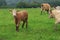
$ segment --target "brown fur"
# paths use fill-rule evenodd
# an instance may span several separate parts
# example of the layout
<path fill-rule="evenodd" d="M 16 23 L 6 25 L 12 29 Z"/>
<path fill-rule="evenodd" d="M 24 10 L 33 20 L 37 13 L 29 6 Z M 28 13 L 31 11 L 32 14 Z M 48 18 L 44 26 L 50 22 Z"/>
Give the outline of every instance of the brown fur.
<path fill-rule="evenodd" d="M 23 21 L 22 28 L 23 28 L 25 23 L 26 23 L 26 27 L 27 29 L 28 21 L 28 14 L 26 10 L 21 11 L 17 11 L 16 9 L 16 16 L 14 16 L 16 27 L 16 31 L 19 31 L 19 25 L 21 21 Z"/>
<path fill-rule="evenodd" d="M 48 3 L 45 3 L 41 4 L 41 15 L 42 13 L 43 10 L 49 12 L 50 10 L 50 5 Z"/>

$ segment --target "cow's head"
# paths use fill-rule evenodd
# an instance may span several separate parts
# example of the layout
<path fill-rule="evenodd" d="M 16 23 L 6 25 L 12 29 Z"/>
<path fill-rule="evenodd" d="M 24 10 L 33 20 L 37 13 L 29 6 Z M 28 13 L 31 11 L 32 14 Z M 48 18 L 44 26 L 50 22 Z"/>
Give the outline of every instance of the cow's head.
<path fill-rule="evenodd" d="M 54 18 L 54 16 L 52 12 L 52 10 L 50 10 L 49 13 L 49 18 Z"/>
<path fill-rule="evenodd" d="M 12 13 L 13 16 L 16 16 L 16 9 L 10 9 L 10 11 L 9 9 L 10 13 Z"/>

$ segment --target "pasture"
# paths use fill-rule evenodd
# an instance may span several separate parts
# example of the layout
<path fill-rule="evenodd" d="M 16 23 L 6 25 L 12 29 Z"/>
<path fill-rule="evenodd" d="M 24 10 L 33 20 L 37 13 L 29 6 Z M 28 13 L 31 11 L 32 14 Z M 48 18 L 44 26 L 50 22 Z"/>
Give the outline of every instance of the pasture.
<path fill-rule="evenodd" d="M 21 24 L 22 22 L 20 23 L 19 32 L 16 32 L 15 28 L 17 28 L 15 26 L 14 19 L 12 15 L 9 11 L 9 9 L 0 9 L 0 40 L 60 40 L 60 25 L 58 23 L 57 29 L 59 30 L 55 31 L 53 25 L 54 27 L 54 19 L 51 18 L 50 20 L 48 16 L 50 16 L 46 13 L 42 13 L 44 14 L 40 15 L 41 13 L 40 8 L 25 8 L 28 12 L 28 29 L 26 29 L 26 27 L 24 25 L 25 29 L 24 27 L 23 30 L 21 26 L 23 25 Z M 22 7 L 21 10 L 23 10 Z"/>

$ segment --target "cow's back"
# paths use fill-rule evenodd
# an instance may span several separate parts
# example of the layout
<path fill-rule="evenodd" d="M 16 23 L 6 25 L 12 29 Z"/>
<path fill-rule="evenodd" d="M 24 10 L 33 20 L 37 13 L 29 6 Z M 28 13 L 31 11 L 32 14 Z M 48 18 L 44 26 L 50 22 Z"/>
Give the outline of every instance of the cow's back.
<path fill-rule="evenodd" d="M 44 3 L 41 5 L 42 9 L 49 10 L 50 9 L 50 5 L 46 3 Z"/>
<path fill-rule="evenodd" d="M 28 14 L 27 11 L 24 10 L 22 11 L 17 12 L 18 19 L 19 18 L 22 20 L 24 20 L 28 18 Z"/>

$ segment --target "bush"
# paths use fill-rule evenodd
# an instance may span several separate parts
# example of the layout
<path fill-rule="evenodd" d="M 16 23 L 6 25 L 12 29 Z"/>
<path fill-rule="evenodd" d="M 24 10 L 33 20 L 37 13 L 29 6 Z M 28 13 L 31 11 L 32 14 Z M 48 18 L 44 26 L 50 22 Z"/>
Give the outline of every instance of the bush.
<path fill-rule="evenodd" d="M 29 3 L 31 4 L 23 2 L 19 2 L 16 7 L 21 8 L 30 8 L 34 7 L 32 8 L 40 7 L 40 4 L 36 3 Z"/>

